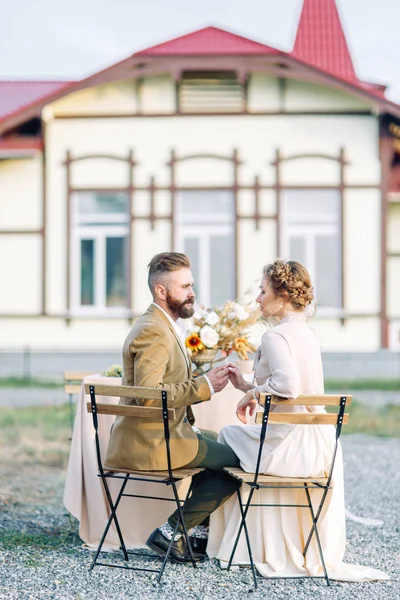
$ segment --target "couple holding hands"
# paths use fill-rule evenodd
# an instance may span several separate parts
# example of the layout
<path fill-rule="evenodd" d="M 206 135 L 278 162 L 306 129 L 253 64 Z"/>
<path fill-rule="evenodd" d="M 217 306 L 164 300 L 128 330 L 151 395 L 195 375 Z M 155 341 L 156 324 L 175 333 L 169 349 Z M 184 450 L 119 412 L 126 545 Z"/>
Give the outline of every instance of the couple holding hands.
<path fill-rule="evenodd" d="M 192 377 L 191 362 L 185 347 L 184 333 L 177 321 L 193 316 L 195 297 L 190 260 L 186 255 L 173 252 L 155 255 L 149 265 L 148 284 L 154 300 L 145 313 L 136 320 L 124 343 L 123 352 L 123 385 L 163 388 L 171 391 L 176 418 L 170 425 L 171 468 L 202 467 L 203 471 L 193 477 L 192 492 L 185 505 L 184 516 L 197 562 L 209 557 L 218 557 L 222 566 L 228 561 L 241 517 L 235 492 L 241 483 L 221 470 L 225 466 L 241 466 L 245 471 L 254 472 L 259 445 L 260 425 L 246 424 L 247 409 L 252 416 L 261 391 L 283 398 L 295 398 L 301 394 L 324 394 L 321 352 L 317 338 L 307 323 L 305 311 L 314 301 L 312 284 L 307 270 L 299 262 L 278 260 L 264 268 L 257 302 L 263 317 L 274 317 L 277 324 L 264 334 L 254 362 L 256 385 L 247 384 L 236 364 L 215 367 L 200 377 Z M 299 576 L 320 574 L 318 550 L 308 552 L 305 560 L 301 553 L 301 540 L 309 529 L 309 523 L 289 509 L 258 509 L 250 511 L 248 521 L 256 567 L 263 576 Z M 335 437 L 333 426 L 300 427 L 295 425 L 269 425 L 260 471 L 265 474 L 303 477 L 324 476 L 329 469 Z M 136 419 L 117 416 L 111 434 L 105 464 L 113 467 L 147 471 L 167 469 L 162 423 L 142 423 Z M 353 581 L 388 578 L 384 573 L 370 568 L 344 564 L 342 560 L 345 548 L 345 520 L 342 457 L 339 450 L 335 464 L 334 485 L 320 522 L 320 535 L 329 574 L 333 578 Z M 218 433 L 198 430 L 195 425 L 191 405 L 207 401 L 226 386 L 228 380 L 244 394 L 237 407 L 237 416 L 245 425 L 226 426 Z M 179 528 L 174 537 L 179 515 L 176 511 L 147 538 L 147 547 L 164 556 L 174 535 L 170 559 L 176 562 L 190 562 L 185 536 Z M 248 563 L 247 547 L 239 543 L 235 562 Z M 326 411 L 323 407 L 292 406 L 293 411 Z M 151 406 L 155 401 L 139 401 Z M 280 410 L 279 404 L 270 410 Z"/>

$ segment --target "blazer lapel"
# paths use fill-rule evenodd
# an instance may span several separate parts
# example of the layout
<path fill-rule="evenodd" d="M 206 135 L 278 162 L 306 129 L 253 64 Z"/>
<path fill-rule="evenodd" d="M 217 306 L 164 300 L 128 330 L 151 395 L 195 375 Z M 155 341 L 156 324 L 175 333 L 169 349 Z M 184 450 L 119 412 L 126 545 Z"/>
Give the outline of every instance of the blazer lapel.
<path fill-rule="evenodd" d="M 184 357 L 187 365 L 189 377 L 190 377 L 191 367 L 191 362 L 188 354 L 185 347 L 172 324 L 162 311 L 158 309 L 155 305 L 150 305 L 148 310 L 156 314 L 158 318 L 162 319 L 163 323 L 165 323 L 173 334 Z"/>

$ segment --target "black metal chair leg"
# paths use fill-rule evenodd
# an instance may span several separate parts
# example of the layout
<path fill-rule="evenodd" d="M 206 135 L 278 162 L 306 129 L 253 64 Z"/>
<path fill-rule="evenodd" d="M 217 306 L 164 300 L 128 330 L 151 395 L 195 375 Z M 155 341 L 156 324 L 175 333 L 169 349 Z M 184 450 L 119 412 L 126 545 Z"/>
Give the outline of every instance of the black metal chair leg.
<path fill-rule="evenodd" d="M 311 499 L 310 493 L 307 485 L 305 485 L 305 489 L 309 506 L 310 511 L 313 523 L 312 530 L 315 531 L 316 538 L 319 552 L 322 565 L 326 582 L 328 586 L 330 586 L 330 582 L 324 558 L 321 544 L 318 530 L 317 526 L 317 522 L 320 514 L 315 515 L 312 504 Z M 304 557 L 309 546 L 309 541 L 308 542 L 307 548 L 303 554 Z M 311 540 L 312 532 L 311 532 L 308 539 Z"/>
<path fill-rule="evenodd" d="M 315 530 L 315 524 L 318 521 L 320 515 L 329 489 L 325 487 L 315 518 L 315 523 L 313 517 L 313 523 L 308 537 L 306 543 L 304 547 L 303 556 L 305 556 Z M 308 500 L 309 506 L 311 501 L 308 490 L 307 484 L 304 484 L 305 489 L 308 496 Z M 312 514 L 314 514 L 313 510 L 311 504 Z"/>
<path fill-rule="evenodd" d="M 242 514 L 242 518 L 236 538 L 228 564 L 227 570 L 229 571 L 233 561 L 234 555 L 236 551 L 239 539 L 244 525 L 247 514 L 255 488 L 251 488 L 248 500 L 246 504 L 246 508 Z"/>
<path fill-rule="evenodd" d="M 121 531 L 116 513 L 116 510 L 118 506 L 129 477 L 127 474 L 121 486 L 115 505 L 113 503 L 110 491 L 106 479 L 102 476 L 103 484 L 109 504 L 111 512 L 105 528 L 102 535 L 89 571 L 91 571 L 94 567 L 110 527 L 112 521 L 114 521 L 124 557 L 127 562 L 129 559 Z"/>
<path fill-rule="evenodd" d="M 172 485 L 174 493 L 178 511 L 179 519 L 178 523 L 180 522 L 182 526 L 184 533 L 185 538 L 188 548 L 193 567 L 196 568 L 197 566 L 195 561 L 193 552 L 186 525 L 183 515 L 185 505 L 189 494 L 190 488 L 189 489 L 184 502 L 183 507 L 181 505 L 175 481 Z"/>
<path fill-rule="evenodd" d="M 179 522 L 180 521 L 178 521 L 174 529 L 173 534 L 168 547 L 166 554 L 164 558 L 157 577 L 157 583 L 160 583 L 161 579 L 170 555 L 175 536 L 178 530 Z"/>
<path fill-rule="evenodd" d="M 254 589 L 257 589 L 258 585 L 256 572 L 254 563 L 252 553 L 249 535 L 246 520 L 243 520 L 243 527 L 245 534 L 246 540 L 252 572 L 254 583 Z M 241 499 L 240 493 L 240 489 L 237 490 L 238 495 L 239 503 L 242 519 L 243 519 L 244 514 Z"/>

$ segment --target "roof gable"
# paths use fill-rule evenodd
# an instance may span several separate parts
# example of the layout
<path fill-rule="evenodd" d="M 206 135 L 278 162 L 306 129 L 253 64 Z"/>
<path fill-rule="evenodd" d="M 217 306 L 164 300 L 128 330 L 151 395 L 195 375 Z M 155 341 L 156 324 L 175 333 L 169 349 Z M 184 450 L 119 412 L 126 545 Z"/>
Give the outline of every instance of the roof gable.
<path fill-rule="evenodd" d="M 177 56 L 182 55 L 186 56 L 201 55 L 258 55 L 276 53 L 280 53 L 277 49 L 218 28 L 213 26 L 207 27 L 154 46 L 134 54 L 134 56 Z"/>
<path fill-rule="evenodd" d="M 64 87 L 67 82 L 55 81 L 0 81 L 0 120 L 9 114 L 13 113 L 34 102 Z"/>
<path fill-rule="evenodd" d="M 323 71 L 351 81 L 358 81 L 353 64 L 335 0 L 304 0 L 293 51 L 292 55 L 302 61 L 318 68 Z"/>

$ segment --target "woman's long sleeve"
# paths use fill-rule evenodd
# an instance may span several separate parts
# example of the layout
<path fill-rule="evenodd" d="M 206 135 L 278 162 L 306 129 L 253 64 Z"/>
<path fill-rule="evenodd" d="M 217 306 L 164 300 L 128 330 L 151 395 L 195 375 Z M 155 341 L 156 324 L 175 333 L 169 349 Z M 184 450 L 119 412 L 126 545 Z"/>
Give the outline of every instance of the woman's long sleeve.
<path fill-rule="evenodd" d="M 263 337 L 261 351 L 262 357 L 268 361 L 271 373 L 263 385 L 256 386 L 256 390 L 263 393 L 267 393 L 279 396 L 285 398 L 296 398 L 300 393 L 300 383 L 297 368 L 290 351 L 288 343 L 283 336 L 275 332 L 267 332 Z"/>

